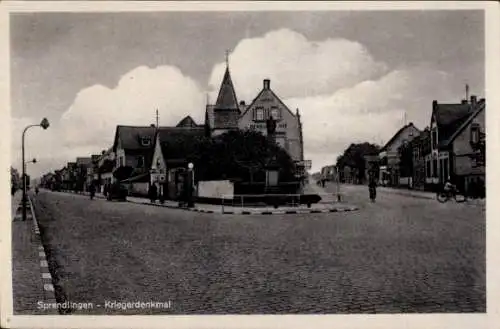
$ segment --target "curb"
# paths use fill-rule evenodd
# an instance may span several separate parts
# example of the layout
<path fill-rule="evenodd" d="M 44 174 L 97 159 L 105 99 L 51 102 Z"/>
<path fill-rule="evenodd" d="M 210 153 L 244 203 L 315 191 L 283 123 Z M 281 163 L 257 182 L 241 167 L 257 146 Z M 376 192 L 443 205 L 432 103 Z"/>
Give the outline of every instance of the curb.
<path fill-rule="evenodd" d="M 356 207 L 342 208 L 340 209 L 336 208 L 332 209 L 310 210 L 279 210 L 271 211 L 267 210 L 259 211 L 248 211 L 244 210 L 240 211 L 224 211 L 218 212 L 210 210 L 199 209 L 195 208 L 188 208 L 166 205 L 159 204 L 153 203 L 145 203 L 129 200 L 126 201 L 135 204 L 141 204 L 159 207 L 174 209 L 178 209 L 188 211 L 203 213 L 213 213 L 227 215 L 264 215 L 301 214 L 324 213 L 347 212 L 359 210 L 360 209 Z"/>
<path fill-rule="evenodd" d="M 196 208 L 189 208 L 169 205 L 167 204 L 144 202 L 140 202 L 127 199 L 126 202 L 135 204 L 139 204 L 172 209 L 176 209 L 195 212 L 202 213 L 218 214 L 227 215 L 272 215 L 295 214 L 304 214 L 325 213 L 348 212 L 359 210 L 359 207 L 354 207 L 326 209 L 288 210 L 274 210 L 250 211 L 246 210 L 238 211 L 218 211 L 208 210 Z M 104 197 L 95 195 L 95 198 L 102 199 L 106 200 Z"/>
<path fill-rule="evenodd" d="M 221 214 L 245 215 L 272 215 L 295 214 L 309 214 L 326 213 L 349 212 L 359 210 L 359 208 L 355 207 L 350 207 L 348 208 L 342 208 L 340 209 L 336 208 L 332 209 L 310 210 L 287 210 L 265 211 L 225 211 Z"/>
<path fill-rule="evenodd" d="M 47 258 L 45 252 L 40 234 L 39 226 L 35 214 L 33 204 L 30 197 L 28 195 L 27 198 L 31 212 L 34 228 L 35 236 L 39 258 L 41 273 L 41 277 L 44 289 L 45 296 L 46 298 L 45 303 L 56 303 L 55 292 L 52 277 L 49 270 Z M 47 314 L 59 314 L 57 310 L 51 308 L 47 310 Z"/>

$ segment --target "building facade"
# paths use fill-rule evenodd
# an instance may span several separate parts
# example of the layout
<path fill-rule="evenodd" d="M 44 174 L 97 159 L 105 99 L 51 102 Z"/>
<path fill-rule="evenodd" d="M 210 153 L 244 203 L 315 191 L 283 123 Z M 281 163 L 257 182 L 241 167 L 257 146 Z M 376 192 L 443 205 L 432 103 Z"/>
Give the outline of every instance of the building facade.
<path fill-rule="evenodd" d="M 403 144 L 411 142 L 411 140 L 420 134 L 420 131 L 410 121 L 410 123 L 402 127 L 382 148 L 379 154 L 380 163 L 379 166 L 379 184 L 386 186 L 399 186 L 401 183 L 407 185 L 412 184 L 407 181 L 411 179 L 410 177 L 401 177 L 399 165 L 400 163 L 400 149 Z"/>
<path fill-rule="evenodd" d="M 478 153 L 477 147 L 485 135 L 485 122 L 484 118 L 485 104 L 485 99 L 477 100 L 477 96 L 471 96 L 470 100 L 464 100 L 458 104 L 442 104 L 434 100 L 430 126 L 431 152 L 426 157 L 426 183 L 436 188 L 442 186 L 448 178 L 455 180 L 459 190 L 466 191 L 470 181 L 476 181 L 480 177 L 484 177 L 484 164 L 475 160 Z"/>
<path fill-rule="evenodd" d="M 295 163 L 297 168 L 297 176 L 305 177 L 305 170 L 310 169 L 310 161 L 304 161 L 304 155 L 303 138 L 301 117 L 298 109 L 293 113 L 272 90 L 270 85 L 271 81 L 268 79 L 264 79 L 262 89 L 248 106 L 244 101 L 238 102 L 230 74 L 229 67 L 227 67 L 222 81 L 217 100 L 215 104 L 206 106 L 205 125 L 210 136 L 216 136 L 231 130 L 256 130 L 267 136 L 267 130 L 266 121 L 271 117 L 277 121 L 275 139 L 277 144 L 286 150 Z"/>

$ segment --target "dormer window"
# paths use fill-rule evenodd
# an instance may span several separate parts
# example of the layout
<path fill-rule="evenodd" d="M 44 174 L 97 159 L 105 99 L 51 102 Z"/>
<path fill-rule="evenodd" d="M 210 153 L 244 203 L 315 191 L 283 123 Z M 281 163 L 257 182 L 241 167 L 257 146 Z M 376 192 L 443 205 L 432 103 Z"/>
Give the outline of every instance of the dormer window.
<path fill-rule="evenodd" d="M 149 137 L 142 137 L 141 140 L 141 145 L 147 147 L 147 146 L 151 146 L 151 138 Z"/>

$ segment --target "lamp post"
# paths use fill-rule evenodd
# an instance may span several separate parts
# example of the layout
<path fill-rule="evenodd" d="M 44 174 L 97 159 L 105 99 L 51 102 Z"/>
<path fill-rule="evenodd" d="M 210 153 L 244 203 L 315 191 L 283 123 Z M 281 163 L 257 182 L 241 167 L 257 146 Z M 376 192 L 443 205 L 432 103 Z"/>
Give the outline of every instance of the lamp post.
<path fill-rule="evenodd" d="M 43 118 L 40 124 L 36 124 L 30 125 L 24 128 L 22 135 L 22 172 L 23 170 L 22 176 L 23 181 L 22 185 L 23 189 L 22 193 L 22 220 L 25 221 L 26 219 L 26 205 L 27 201 L 26 194 L 26 174 L 25 151 L 25 135 L 27 130 L 32 127 L 42 127 L 45 131 L 49 126 L 49 122 L 47 118 Z M 36 159 L 33 159 L 32 163 L 36 163 Z"/>
<path fill-rule="evenodd" d="M 340 189 L 340 174 L 339 169 L 336 165 L 336 182 L 337 200 L 339 202 L 341 202 Z"/>
<path fill-rule="evenodd" d="M 194 207 L 193 197 L 194 187 L 194 173 L 193 169 L 194 167 L 193 163 L 190 162 L 188 165 L 188 184 L 186 184 L 188 189 L 188 207 Z"/>

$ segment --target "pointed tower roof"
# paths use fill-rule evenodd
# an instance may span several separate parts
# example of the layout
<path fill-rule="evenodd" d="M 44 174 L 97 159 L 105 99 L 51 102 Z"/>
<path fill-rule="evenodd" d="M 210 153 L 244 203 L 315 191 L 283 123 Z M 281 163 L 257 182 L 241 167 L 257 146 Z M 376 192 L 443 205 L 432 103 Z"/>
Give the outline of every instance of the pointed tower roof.
<path fill-rule="evenodd" d="M 236 95 L 232 81 L 229 70 L 229 66 L 227 64 L 226 69 L 221 86 L 219 92 L 215 106 L 215 110 L 239 110 L 239 106 L 238 104 Z"/>

